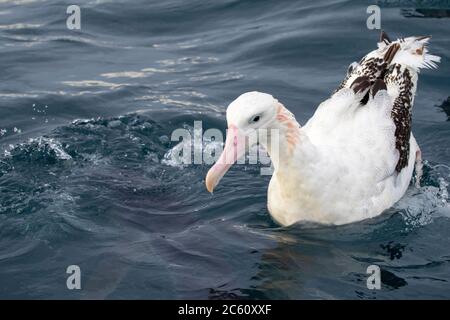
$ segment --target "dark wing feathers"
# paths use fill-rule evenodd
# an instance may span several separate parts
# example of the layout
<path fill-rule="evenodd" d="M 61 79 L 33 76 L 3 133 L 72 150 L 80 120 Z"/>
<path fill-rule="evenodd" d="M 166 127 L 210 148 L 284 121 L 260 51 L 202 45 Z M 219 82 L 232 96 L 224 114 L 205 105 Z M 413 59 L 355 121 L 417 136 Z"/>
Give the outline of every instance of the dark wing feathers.
<path fill-rule="evenodd" d="M 396 171 L 399 172 L 408 165 L 408 161 L 410 148 L 410 140 L 412 116 L 413 90 L 414 86 L 411 73 L 409 69 L 399 64 L 394 64 L 389 68 L 383 80 L 389 85 L 393 85 L 397 86 L 399 90 L 399 95 L 394 99 L 391 115 L 395 125 L 396 148 L 399 152 L 400 156 L 396 167 Z"/>
<path fill-rule="evenodd" d="M 370 87 L 374 84 L 377 79 L 383 79 L 385 73 L 388 67 L 395 55 L 400 48 L 400 44 L 395 43 L 390 45 L 383 57 L 370 57 L 366 56 L 355 66 L 354 64 L 350 65 L 346 78 L 342 82 L 336 91 L 338 91 L 345 87 L 355 87 L 355 82 L 364 81 L 358 78 L 362 77 L 370 82 Z M 358 92 L 361 92 L 361 89 L 358 85 Z M 350 84 L 349 81 L 353 81 Z"/>
<path fill-rule="evenodd" d="M 376 93 L 381 90 L 386 90 L 387 88 L 386 84 L 384 80 L 385 79 L 376 79 L 374 83 L 370 90 L 372 98 L 375 97 Z"/>
<path fill-rule="evenodd" d="M 388 45 L 389 44 L 392 42 L 388 36 L 384 31 L 381 31 L 380 35 L 379 42 L 383 42 Z"/>
<path fill-rule="evenodd" d="M 408 165 L 409 150 L 410 146 L 409 144 L 411 129 L 413 90 L 414 84 L 410 71 L 405 67 L 398 64 L 390 65 L 393 59 L 400 48 L 399 43 L 392 43 L 386 33 L 382 32 L 380 36 L 380 42 L 384 42 L 388 47 L 383 57 L 365 57 L 357 64 L 352 64 L 345 79 L 342 82 L 336 91 L 348 86 L 353 89 L 355 93 L 359 93 L 363 95 L 360 105 L 365 105 L 371 96 L 374 97 L 378 91 L 387 89 L 387 85 L 396 85 L 399 89 L 399 95 L 395 98 L 391 114 L 395 127 L 396 148 L 399 152 L 400 156 L 395 170 L 399 172 Z"/>

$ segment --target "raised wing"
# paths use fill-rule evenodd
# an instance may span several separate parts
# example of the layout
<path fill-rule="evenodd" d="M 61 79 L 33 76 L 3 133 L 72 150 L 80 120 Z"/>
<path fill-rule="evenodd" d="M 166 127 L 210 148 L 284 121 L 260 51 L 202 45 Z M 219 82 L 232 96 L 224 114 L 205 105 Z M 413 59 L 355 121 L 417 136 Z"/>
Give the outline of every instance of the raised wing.
<path fill-rule="evenodd" d="M 396 148 L 400 155 L 395 171 L 400 172 L 408 163 L 410 137 L 411 133 L 412 107 L 417 86 L 418 74 L 421 68 L 436 68 L 440 58 L 429 54 L 426 45 L 431 37 L 416 37 L 402 38 L 392 42 L 386 34 L 382 31 L 378 45 L 378 49 L 369 53 L 358 63 L 351 63 L 347 75 L 336 91 L 345 88 L 351 88 L 361 98 L 360 103 L 362 107 L 381 90 L 387 90 L 393 101 L 392 105 L 387 107 L 391 109 L 391 116 L 395 126 Z"/>

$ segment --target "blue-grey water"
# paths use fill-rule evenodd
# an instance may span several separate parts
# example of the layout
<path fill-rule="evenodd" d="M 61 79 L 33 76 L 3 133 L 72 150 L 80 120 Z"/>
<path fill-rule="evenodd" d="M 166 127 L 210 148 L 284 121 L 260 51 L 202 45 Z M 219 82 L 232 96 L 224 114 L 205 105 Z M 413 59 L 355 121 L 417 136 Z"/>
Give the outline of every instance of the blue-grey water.
<path fill-rule="evenodd" d="M 252 1 L 248 0 L 76 1 L 81 7 L 81 31 L 66 28 L 66 9 L 73 1 L 19 0 L 0 0 L 0 298 L 127 299 L 137 298 L 250 299 L 339 299 L 450 298 L 450 211 L 448 200 L 450 173 L 450 132 L 449 109 L 450 83 L 450 6 L 448 1 L 380 1 L 382 27 L 392 37 L 432 34 L 431 52 L 443 57 L 439 69 L 422 71 L 414 107 L 413 130 L 427 162 L 421 189 L 412 187 L 396 206 L 375 219 L 338 227 L 300 225 L 281 229 L 271 219 L 266 208 L 266 193 L 269 177 L 260 175 L 258 166 L 237 165 L 228 174 L 212 196 L 203 187 L 208 165 L 176 166 L 169 156 L 178 142 L 169 141 L 172 131 L 178 128 L 192 129 L 195 120 L 201 120 L 204 128 L 225 129 L 225 107 L 242 92 L 256 90 L 271 93 L 293 111 L 300 123 L 305 123 L 320 102 L 327 98 L 344 76 L 348 65 L 375 47 L 379 31 L 366 28 L 368 1 Z M 67 266 L 78 265 L 81 270 L 81 290 L 67 290 Z M 367 266 L 381 266 L 381 290 L 367 290 Z"/>

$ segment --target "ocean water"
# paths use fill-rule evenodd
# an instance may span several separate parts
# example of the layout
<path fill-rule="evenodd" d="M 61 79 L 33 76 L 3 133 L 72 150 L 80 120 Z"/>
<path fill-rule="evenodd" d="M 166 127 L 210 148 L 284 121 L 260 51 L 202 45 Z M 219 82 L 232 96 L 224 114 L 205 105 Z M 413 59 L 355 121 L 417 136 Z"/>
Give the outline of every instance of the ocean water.
<path fill-rule="evenodd" d="M 375 47 L 379 31 L 366 28 L 368 1 L 255 1 L 245 0 L 197 1 L 115 1 L 101 0 L 77 1 L 81 9 L 81 30 L 68 30 L 66 24 L 68 1 L 26 0 L 0 0 L 0 298 L 50 299 L 187 299 L 385 299 L 450 298 L 450 210 L 448 197 L 450 177 L 450 125 L 449 118 L 450 74 L 450 4 L 446 1 L 380 1 L 382 28 L 393 37 L 432 34 L 430 51 L 443 57 L 439 69 L 422 71 L 414 107 L 413 130 L 426 160 L 425 175 L 420 189 L 411 186 L 402 201 L 375 219 L 338 227 L 301 225 L 282 229 L 271 220 L 265 204 L 269 176 L 260 176 L 259 166 L 237 165 L 228 173 L 212 196 L 203 186 L 208 165 L 176 165 L 172 158 L 179 142 L 169 139 L 176 128 L 192 129 L 195 121 L 202 121 L 203 127 L 225 129 L 225 107 L 241 93 L 255 89 L 274 95 L 293 112 L 300 123 L 305 123 L 317 107 L 337 86 L 350 64 Z M 367 266 L 381 266 L 381 290 L 367 290 Z M 77 264 L 81 270 L 81 290 L 68 290 L 66 268 Z"/>

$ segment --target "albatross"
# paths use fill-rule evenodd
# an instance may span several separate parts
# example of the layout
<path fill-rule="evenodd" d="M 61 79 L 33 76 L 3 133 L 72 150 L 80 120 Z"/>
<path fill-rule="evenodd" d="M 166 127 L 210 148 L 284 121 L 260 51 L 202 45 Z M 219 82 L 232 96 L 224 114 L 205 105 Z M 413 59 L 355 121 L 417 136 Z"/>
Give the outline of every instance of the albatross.
<path fill-rule="evenodd" d="M 359 63 L 353 62 L 348 68 L 345 78 L 331 96 L 320 104 L 311 118 L 302 127 L 296 120 L 293 114 L 280 102 L 270 94 L 258 92 L 248 92 L 241 95 L 228 106 L 226 115 L 228 127 L 223 152 L 208 172 L 205 181 L 208 192 L 212 192 L 233 163 L 243 156 L 255 141 L 248 139 L 251 132 L 263 130 L 270 136 L 274 129 L 277 133 L 277 156 L 272 157 L 274 144 L 270 137 L 259 142 L 268 151 L 274 169 L 268 189 L 267 205 L 272 218 L 283 227 L 299 222 L 309 222 L 340 225 L 375 217 L 390 207 L 402 197 L 411 183 L 415 171 L 415 184 L 419 184 L 422 171 L 421 151 L 411 131 L 413 105 L 420 68 L 436 68 L 440 58 L 428 53 L 427 44 L 431 37 L 408 37 L 393 41 L 382 31 L 377 49 L 367 54 Z"/>

